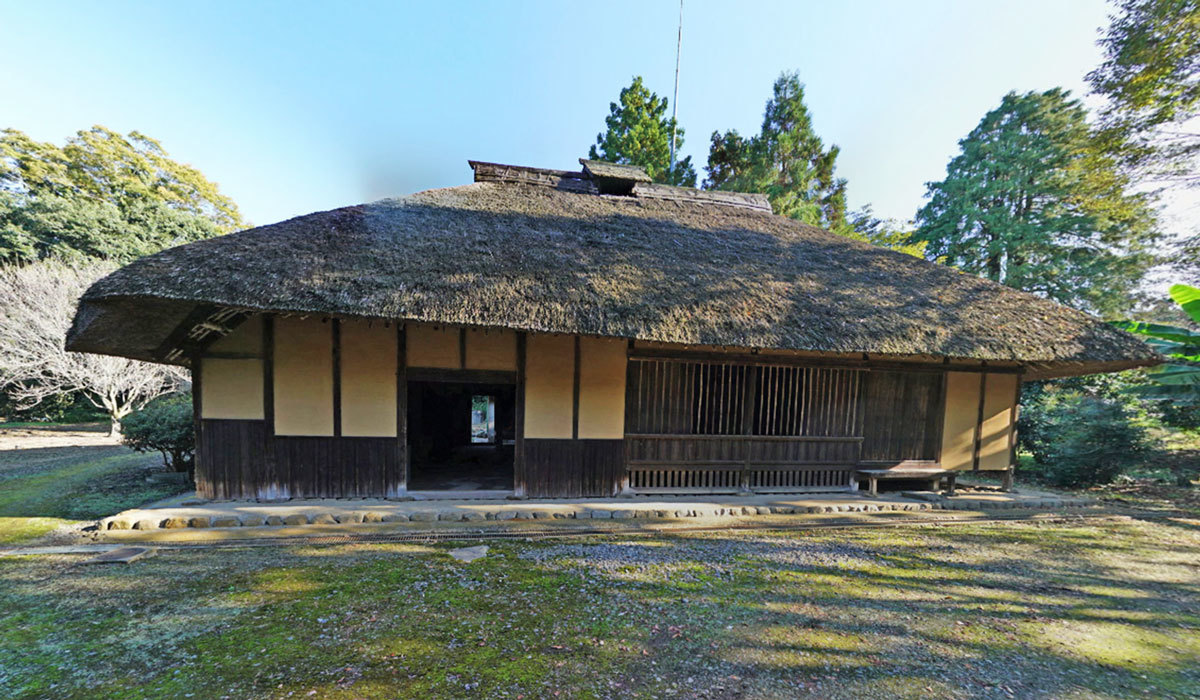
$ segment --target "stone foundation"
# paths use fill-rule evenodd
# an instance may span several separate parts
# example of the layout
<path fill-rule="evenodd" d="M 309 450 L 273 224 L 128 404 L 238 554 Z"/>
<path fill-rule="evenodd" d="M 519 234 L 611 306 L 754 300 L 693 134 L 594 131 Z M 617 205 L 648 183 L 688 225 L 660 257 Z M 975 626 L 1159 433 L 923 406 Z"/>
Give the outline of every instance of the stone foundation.
<path fill-rule="evenodd" d="M 180 528 L 282 527 L 289 526 L 413 522 L 422 523 L 445 522 L 522 521 L 561 519 L 661 520 L 735 518 L 776 515 L 955 510 L 982 511 L 1020 509 L 1049 510 L 1090 506 L 1091 501 L 1043 494 L 962 494 L 952 497 L 930 492 L 906 492 L 903 497 L 873 500 L 850 498 L 822 500 L 786 496 L 777 498 L 759 497 L 770 503 L 683 503 L 673 506 L 669 503 L 655 502 L 648 507 L 639 507 L 637 501 L 625 499 L 596 503 L 559 501 L 534 504 L 508 501 L 477 501 L 440 506 L 430 502 L 396 505 L 384 503 L 355 507 L 352 501 L 337 502 L 326 508 L 301 502 L 288 502 L 271 505 L 240 505 L 235 509 L 222 507 L 227 504 L 212 504 L 213 514 L 191 514 L 174 509 L 128 511 L 99 521 L 100 530 Z M 253 508 L 256 512 L 233 512 Z M 787 503 L 802 499 L 804 503 Z"/>

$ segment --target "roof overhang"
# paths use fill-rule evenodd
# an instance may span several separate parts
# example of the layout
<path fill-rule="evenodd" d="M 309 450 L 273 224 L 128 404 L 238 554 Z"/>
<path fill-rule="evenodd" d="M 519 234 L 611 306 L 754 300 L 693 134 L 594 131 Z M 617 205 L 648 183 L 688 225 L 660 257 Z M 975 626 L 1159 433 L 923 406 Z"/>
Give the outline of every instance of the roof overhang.
<path fill-rule="evenodd" d="M 309 311 L 237 308 L 193 301 L 132 296 L 82 301 L 66 343 L 67 350 L 126 357 L 143 361 L 186 366 L 211 343 L 229 333 L 247 318 L 257 313 L 363 319 L 397 323 L 427 322 L 466 326 L 474 325 L 434 319 L 357 317 L 344 314 L 317 314 Z M 1040 380 L 1122 371 L 1153 366 L 1162 363 L 1162 358 L 1104 362 L 1066 361 L 1023 362 L 960 357 L 893 355 L 878 353 L 834 353 L 783 348 L 714 347 L 709 345 L 677 346 L 681 352 L 716 352 L 729 358 L 750 357 L 762 362 L 783 361 L 865 368 L 992 372 L 1019 374 L 1023 381 Z M 643 349 L 632 352 L 639 355 L 651 355 L 661 351 Z M 552 330 L 514 328 L 518 331 L 556 333 Z M 627 338 L 628 340 L 658 342 L 651 338 Z"/>
<path fill-rule="evenodd" d="M 149 362 L 187 366 L 192 356 L 217 339 L 229 333 L 253 312 L 195 302 L 141 297 L 125 297 L 81 301 L 74 322 L 67 336 L 66 350 L 118 356 Z"/>

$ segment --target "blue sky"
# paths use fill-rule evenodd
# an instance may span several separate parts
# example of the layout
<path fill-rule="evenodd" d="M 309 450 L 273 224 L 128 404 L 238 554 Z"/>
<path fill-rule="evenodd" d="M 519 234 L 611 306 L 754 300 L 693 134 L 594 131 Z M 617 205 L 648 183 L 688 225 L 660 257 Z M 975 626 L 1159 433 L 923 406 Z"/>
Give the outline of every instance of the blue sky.
<path fill-rule="evenodd" d="M 196 165 L 235 199 L 251 222 L 263 224 L 318 210 L 471 181 L 467 158 L 549 167 L 572 168 L 601 130 L 608 105 L 636 73 L 661 95 L 672 92 L 677 2 L 558 2 L 307 3 L 303 2 L 0 2 L 0 39 L 5 47 L 5 70 L 0 72 L 0 124 L 55 143 L 95 122 L 123 132 L 136 129 L 160 139 L 175 158 Z M 1095 40 L 1110 8 L 1101 0 L 720 3 L 685 0 L 679 118 L 687 133 L 683 152 L 703 167 L 712 130 L 757 131 L 773 80 L 783 69 L 800 71 L 819 135 L 842 148 L 838 172 L 848 180 L 851 207 L 872 203 L 879 214 L 907 220 L 921 204 L 925 182 L 941 178 L 960 138 L 1006 93 L 1062 86 L 1081 93 L 1083 76 L 1100 59 Z"/>

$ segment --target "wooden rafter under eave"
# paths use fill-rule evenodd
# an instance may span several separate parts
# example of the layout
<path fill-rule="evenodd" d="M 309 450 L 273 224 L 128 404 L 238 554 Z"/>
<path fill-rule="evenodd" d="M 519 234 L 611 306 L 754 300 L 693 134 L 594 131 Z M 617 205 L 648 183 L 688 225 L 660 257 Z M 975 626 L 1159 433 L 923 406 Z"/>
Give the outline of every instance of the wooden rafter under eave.
<path fill-rule="evenodd" d="M 167 337 L 154 352 L 154 357 L 167 363 L 189 364 L 192 356 L 202 352 L 207 346 L 230 333 L 248 318 L 250 314 L 238 309 L 201 304 L 197 306 Z"/>

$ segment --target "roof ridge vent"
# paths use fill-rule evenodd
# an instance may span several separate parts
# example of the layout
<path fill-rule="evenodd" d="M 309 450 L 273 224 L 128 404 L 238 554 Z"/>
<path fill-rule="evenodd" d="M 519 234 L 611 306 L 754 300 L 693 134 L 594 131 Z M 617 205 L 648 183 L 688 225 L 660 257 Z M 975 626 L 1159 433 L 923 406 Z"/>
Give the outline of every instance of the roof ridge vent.
<path fill-rule="evenodd" d="M 601 194 L 672 201 L 682 203 L 735 207 L 771 213 L 771 206 L 766 194 L 705 190 L 654 183 L 643 167 L 610 163 L 585 159 L 580 159 L 583 171 L 571 171 L 502 164 L 472 160 L 468 161 L 474 172 L 474 182 L 493 182 L 532 185 L 585 194 Z"/>
<path fill-rule="evenodd" d="M 542 186 L 578 192 L 594 192 L 594 185 L 588 179 L 584 172 L 560 170 L 501 164 L 481 161 L 469 160 L 469 165 L 474 170 L 474 182 L 500 182 Z"/>
<path fill-rule="evenodd" d="M 702 190 L 656 183 L 636 183 L 631 194 L 639 198 L 667 200 L 671 201 L 742 208 L 768 213 L 773 211 L 768 197 L 764 194 L 717 190 Z"/>
<path fill-rule="evenodd" d="M 644 168 L 634 165 L 618 164 L 580 158 L 579 162 L 583 167 L 583 173 L 592 180 L 601 194 L 629 196 L 633 194 L 634 187 L 640 183 L 651 183 L 652 179 Z"/>

